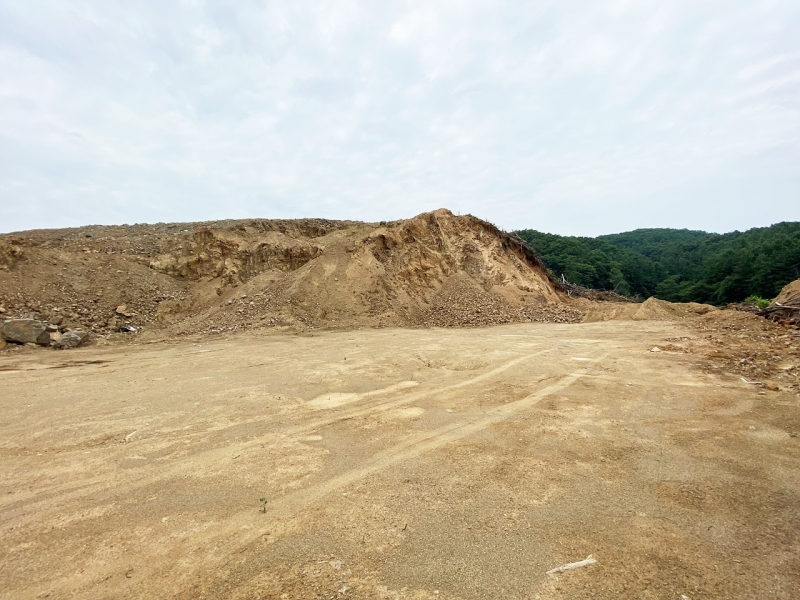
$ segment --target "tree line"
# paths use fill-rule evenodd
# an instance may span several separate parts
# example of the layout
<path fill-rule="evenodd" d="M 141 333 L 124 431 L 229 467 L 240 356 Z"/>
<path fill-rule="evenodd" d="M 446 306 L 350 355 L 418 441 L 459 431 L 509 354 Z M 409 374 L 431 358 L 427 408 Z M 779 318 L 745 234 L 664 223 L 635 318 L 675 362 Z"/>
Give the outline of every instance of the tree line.
<path fill-rule="evenodd" d="M 645 298 L 652 296 L 674 302 L 699 302 L 719 305 L 741 301 L 751 296 L 774 298 L 784 285 L 800 277 L 800 222 L 784 222 L 767 227 L 723 234 L 671 229 L 643 229 L 593 238 L 561 236 L 528 229 L 515 232 L 537 251 L 545 264 L 556 277 L 564 276 L 569 282 L 596 289 L 613 290 L 624 295 Z"/>

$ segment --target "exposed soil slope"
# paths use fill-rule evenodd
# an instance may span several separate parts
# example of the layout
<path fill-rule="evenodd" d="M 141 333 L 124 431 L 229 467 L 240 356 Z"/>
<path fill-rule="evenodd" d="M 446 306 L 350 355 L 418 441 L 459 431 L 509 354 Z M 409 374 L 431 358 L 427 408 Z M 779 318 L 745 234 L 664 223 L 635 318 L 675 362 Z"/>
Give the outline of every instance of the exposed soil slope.
<path fill-rule="evenodd" d="M 48 321 L 62 315 L 67 326 L 88 328 L 97 334 L 110 335 L 126 323 L 153 335 L 230 331 L 240 328 L 288 326 L 298 329 L 433 325 L 458 326 L 525 321 L 575 322 L 581 315 L 565 305 L 540 263 L 525 254 L 510 238 L 487 223 L 470 216 L 458 217 L 444 209 L 406 220 L 380 224 L 319 220 L 256 220 L 124 226 L 93 226 L 70 229 L 32 231 L 0 236 L 0 305 L 8 316 L 30 316 Z"/>
<path fill-rule="evenodd" d="M 788 284 L 783 288 L 778 296 L 774 299 L 773 304 L 777 303 L 785 305 L 800 306 L 800 278 Z"/>

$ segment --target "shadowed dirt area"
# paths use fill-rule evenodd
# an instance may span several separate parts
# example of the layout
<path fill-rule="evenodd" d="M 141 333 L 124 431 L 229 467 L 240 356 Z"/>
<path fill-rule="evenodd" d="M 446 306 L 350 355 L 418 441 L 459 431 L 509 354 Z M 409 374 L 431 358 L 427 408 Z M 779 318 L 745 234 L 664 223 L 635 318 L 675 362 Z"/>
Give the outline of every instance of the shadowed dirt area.
<path fill-rule="evenodd" d="M 0 357 L 0 527 L 0 598 L 232 598 L 539 598 L 736 599 L 800 597 L 800 418 L 796 393 L 764 390 L 710 364 L 700 346 L 712 344 L 680 320 L 611 321 L 576 324 L 515 324 L 473 329 L 387 329 L 293 335 L 244 333 L 131 346 L 90 346 L 63 353 L 24 347 Z M 596 564 L 557 574 L 546 571 L 592 554 Z"/>

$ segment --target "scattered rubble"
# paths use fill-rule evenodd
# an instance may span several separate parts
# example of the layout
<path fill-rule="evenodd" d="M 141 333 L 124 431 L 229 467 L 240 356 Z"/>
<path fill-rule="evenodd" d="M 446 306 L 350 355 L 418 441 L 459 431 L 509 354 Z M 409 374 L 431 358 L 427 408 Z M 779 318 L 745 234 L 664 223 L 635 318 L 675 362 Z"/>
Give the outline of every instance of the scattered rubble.
<path fill-rule="evenodd" d="M 782 390 L 800 393 L 800 330 L 771 322 L 751 313 L 730 310 L 719 310 L 694 318 L 683 320 L 687 327 L 697 332 L 693 337 L 664 339 L 670 343 L 670 350 L 697 355 L 704 359 L 703 368 L 710 373 L 737 375 L 742 382 L 775 391 L 775 387 Z"/>

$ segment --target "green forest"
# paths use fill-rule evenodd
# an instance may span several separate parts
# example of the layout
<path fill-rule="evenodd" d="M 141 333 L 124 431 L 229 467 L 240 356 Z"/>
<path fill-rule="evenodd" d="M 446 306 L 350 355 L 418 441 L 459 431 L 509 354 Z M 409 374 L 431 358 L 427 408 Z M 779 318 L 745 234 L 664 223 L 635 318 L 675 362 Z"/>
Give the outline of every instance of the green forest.
<path fill-rule="evenodd" d="M 644 298 L 652 296 L 674 302 L 699 302 L 720 305 L 741 301 L 751 296 L 774 298 L 784 285 L 800 277 L 800 222 L 783 222 L 764 228 L 755 228 L 747 231 L 717 234 L 700 231 L 668 229 L 643 229 L 593 238 L 562 236 L 530 230 L 522 230 L 515 232 L 535 249 L 551 272 L 559 279 L 562 275 L 571 283 L 602 290 L 613 290 L 623 295 Z"/>

